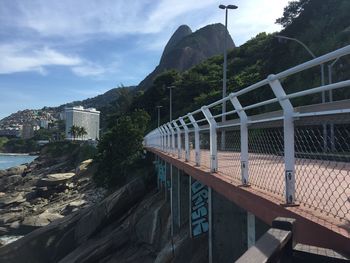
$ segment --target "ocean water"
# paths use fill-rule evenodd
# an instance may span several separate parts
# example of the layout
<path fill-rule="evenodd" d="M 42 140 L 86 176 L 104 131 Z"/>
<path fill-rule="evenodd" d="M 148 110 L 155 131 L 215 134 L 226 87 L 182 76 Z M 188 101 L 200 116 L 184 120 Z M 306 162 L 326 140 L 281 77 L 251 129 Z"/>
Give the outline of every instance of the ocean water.
<path fill-rule="evenodd" d="M 13 155 L 1 154 L 0 152 L 0 170 L 3 170 L 12 167 L 20 165 L 25 163 L 29 163 L 33 161 L 37 156 L 21 155 Z"/>

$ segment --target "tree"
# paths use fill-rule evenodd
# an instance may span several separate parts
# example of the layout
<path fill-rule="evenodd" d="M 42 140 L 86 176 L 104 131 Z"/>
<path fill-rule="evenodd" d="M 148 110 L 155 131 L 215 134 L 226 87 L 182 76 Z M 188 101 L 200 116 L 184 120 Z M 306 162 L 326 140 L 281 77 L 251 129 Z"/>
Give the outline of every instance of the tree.
<path fill-rule="evenodd" d="M 296 17 L 298 17 L 300 14 L 304 9 L 305 4 L 308 4 L 310 0 L 300 0 L 298 1 L 293 1 L 289 2 L 288 6 L 287 6 L 284 8 L 283 17 L 277 19 L 276 22 L 276 23 L 281 25 L 284 27 L 286 27 L 292 23 Z"/>
<path fill-rule="evenodd" d="M 86 127 L 78 127 L 77 131 L 77 135 L 79 138 L 80 136 L 82 140 L 86 134 L 87 136 L 87 132 L 85 128 Z"/>
<path fill-rule="evenodd" d="M 72 135 L 74 141 L 77 137 L 79 132 L 79 127 L 74 125 L 72 125 L 69 131 L 69 134 Z"/>
<path fill-rule="evenodd" d="M 122 185 L 126 181 L 128 172 L 141 158 L 143 153 L 143 147 L 142 143 L 150 118 L 146 112 L 141 110 L 137 110 L 129 115 L 122 116 L 115 120 L 113 126 L 102 138 L 98 146 L 98 154 L 96 160 L 98 164 L 98 168 L 94 178 L 96 182 L 100 185 L 108 186 L 109 187 Z"/>

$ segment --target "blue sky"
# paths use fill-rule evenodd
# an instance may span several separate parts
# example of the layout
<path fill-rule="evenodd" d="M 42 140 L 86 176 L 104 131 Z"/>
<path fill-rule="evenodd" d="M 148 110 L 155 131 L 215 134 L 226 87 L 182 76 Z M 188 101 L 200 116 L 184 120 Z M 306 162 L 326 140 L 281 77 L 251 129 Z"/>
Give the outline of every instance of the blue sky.
<path fill-rule="evenodd" d="M 260 32 L 273 32 L 281 29 L 274 22 L 283 12 L 288 0 L 237 0 L 233 2 L 210 0 L 90 0 L 0 0 L 0 119 L 14 112 L 28 108 L 41 108 L 45 106 L 57 106 L 64 103 L 96 96 L 114 87 L 136 85 L 158 64 L 164 45 L 180 24 L 187 24 L 194 31 L 206 25 L 219 22 L 224 23 L 224 11 L 218 8 L 219 4 L 236 4 L 240 8 L 230 11 L 228 29 L 236 44 L 239 46 Z"/>

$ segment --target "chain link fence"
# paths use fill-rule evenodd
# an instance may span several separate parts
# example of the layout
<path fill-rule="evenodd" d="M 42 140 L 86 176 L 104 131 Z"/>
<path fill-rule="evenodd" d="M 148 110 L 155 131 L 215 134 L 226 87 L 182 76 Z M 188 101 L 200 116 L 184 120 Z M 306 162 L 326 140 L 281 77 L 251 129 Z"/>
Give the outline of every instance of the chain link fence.
<path fill-rule="evenodd" d="M 350 115 L 337 116 L 329 116 L 317 119 L 313 118 L 309 118 L 296 122 L 295 131 L 295 148 L 296 162 L 295 166 L 296 172 L 296 196 L 297 202 L 331 216 L 345 220 L 350 220 Z"/>

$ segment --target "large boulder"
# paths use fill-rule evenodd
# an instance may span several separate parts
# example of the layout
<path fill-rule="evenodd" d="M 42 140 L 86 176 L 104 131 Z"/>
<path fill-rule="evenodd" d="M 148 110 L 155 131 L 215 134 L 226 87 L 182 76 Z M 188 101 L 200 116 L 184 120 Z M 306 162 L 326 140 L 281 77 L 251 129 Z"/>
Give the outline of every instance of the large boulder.
<path fill-rule="evenodd" d="M 92 164 L 93 160 L 94 159 L 89 159 L 87 160 L 86 160 L 82 162 L 77 166 L 76 170 L 76 174 L 79 176 L 84 175 L 87 171 L 90 165 Z"/>
<path fill-rule="evenodd" d="M 20 166 L 12 167 L 6 170 L 6 174 L 7 176 L 12 175 L 21 175 L 27 168 L 27 166 L 25 165 L 18 165 Z"/>
<path fill-rule="evenodd" d="M 144 182 L 140 177 L 132 181 L 94 206 L 76 212 L 61 219 L 58 219 L 48 225 L 38 229 L 32 232 L 20 239 L 12 243 L 0 248 L 0 262 L 13 263 L 23 263 L 34 262 L 38 263 L 45 262 L 57 262 L 67 255 L 75 249 L 84 244 L 87 240 L 91 238 L 108 225 L 114 223 L 118 223 L 118 220 L 145 195 L 146 189 Z M 122 234 L 120 237 L 127 236 Z"/>
<path fill-rule="evenodd" d="M 21 175 L 17 174 L 14 175 L 8 176 L 4 176 L 0 178 L 0 191 L 3 192 L 10 190 L 8 189 L 12 189 L 16 186 L 23 183 L 23 178 Z"/>
<path fill-rule="evenodd" d="M 55 186 L 66 183 L 68 180 L 75 176 L 75 173 L 59 173 L 55 174 L 50 174 L 45 177 L 47 178 L 43 178 L 38 181 L 38 186 Z"/>
<path fill-rule="evenodd" d="M 0 207 L 16 204 L 22 203 L 26 201 L 26 199 L 24 197 L 23 193 L 19 192 L 21 193 L 7 194 L 0 196 Z"/>
<path fill-rule="evenodd" d="M 44 211 L 44 212 L 38 215 L 33 216 L 29 216 L 25 218 L 22 222 L 23 227 L 24 226 L 39 227 L 45 226 L 54 221 L 58 219 L 63 218 L 63 216 L 59 214 L 55 213 L 51 213 L 47 211 Z"/>

